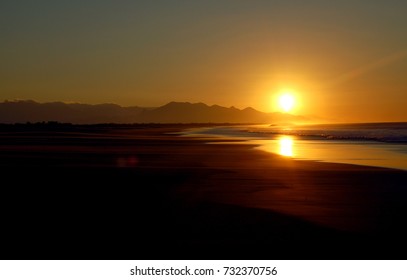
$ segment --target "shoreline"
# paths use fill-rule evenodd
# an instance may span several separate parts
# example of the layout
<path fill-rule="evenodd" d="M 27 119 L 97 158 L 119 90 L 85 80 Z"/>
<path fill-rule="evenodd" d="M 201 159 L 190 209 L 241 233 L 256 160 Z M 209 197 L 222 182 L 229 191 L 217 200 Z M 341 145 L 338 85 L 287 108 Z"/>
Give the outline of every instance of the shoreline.
<path fill-rule="evenodd" d="M 258 145 L 257 149 L 291 158 L 295 160 L 306 160 L 331 163 L 337 163 L 393 169 L 407 171 L 407 158 L 406 154 L 407 150 L 405 143 L 395 143 L 381 142 L 376 140 L 334 139 L 313 136 L 279 133 L 268 134 L 251 131 L 249 126 L 243 126 L 239 125 L 242 129 L 237 130 L 236 127 L 227 126 L 217 127 L 202 127 L 185 131 L 181 135 L 187 137 L 207 138 L 216 140 L 221 139 L 225 142 L 235 143 L 239 142 Z M 218 142 L 213 141 L 214 145 Z"/>
<path fill-rule="evenodd" d="M 134 129 L 109 129 L 105 131 L 83 131 L 72 134 L 49 132 L 24 132 L 3 134 L 0 147 L 0 165 L 4 172 L 4 181 L 12 183 L 5 189 L 8 199 L 1 210 L 11 213 L 4 223 L 9 230 L 4 237 L 16 241 L 17 236 L 33 227 L 38 228 L 38 232 L 32 232 L 29 239 L 18 239 L 20 251 L 13 247 L 6 247 L 1 256 L 35 259 L 41 247 L 46 258 L 64 258 L 67 254 L 75 259 L 112 259 L 147 259 L 201 258 L 252 259 L 338 259 L 393 259 L 399 257 L 392 247 L 403 248 L 406 231 L 402 222 L 407 216 L 407 172 L 388 169 L 321 162 L 297 161 L 253 149 L 254 145 L 240 144 L 207 145 L 207 139 L 172 135 L 180 126 Z M 51 245 L 49 234 L 57 239 L 57 247 Z M 107 241 L 101 246 L 93 236 L 98 236 Z M 53 220 L 50 211 L 59 218 Z"/>

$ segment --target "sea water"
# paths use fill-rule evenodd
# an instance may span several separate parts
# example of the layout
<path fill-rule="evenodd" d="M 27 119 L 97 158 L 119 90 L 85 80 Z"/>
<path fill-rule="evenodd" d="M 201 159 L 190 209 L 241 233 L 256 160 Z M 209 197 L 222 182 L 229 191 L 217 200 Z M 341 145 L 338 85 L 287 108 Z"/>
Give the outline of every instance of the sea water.
<path fill-rule="evenodd" d="M 221 137 L 233 140 L 241 140 L 247 143 L 256 144 L 258 149 L 277 154 L 297 160 L 310 160 L 328 162 L 374 166 L 407 170 L 407 123 L 361 123 L 359 124 L 337 124 L 303 125 L 249 125 L 214 127 L 201 128 L 189 131 L 187 135 L 197 135 L 215 137 Z"/>

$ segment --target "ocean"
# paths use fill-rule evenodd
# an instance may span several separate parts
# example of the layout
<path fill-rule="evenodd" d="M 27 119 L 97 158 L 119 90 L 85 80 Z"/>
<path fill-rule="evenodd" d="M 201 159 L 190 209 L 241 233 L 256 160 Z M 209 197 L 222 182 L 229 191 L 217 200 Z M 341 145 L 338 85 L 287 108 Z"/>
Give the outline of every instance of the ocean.
<path fill-rule="evenodd" d="M 407 170 L 407 123 L 368 123 L 304 125 L 248 125 L 213 127 L 200 128 L 187 131 L 184 135 L 214 137 L 220 137 L 232 140 L 239 140 L 243 143 L 256 144 L 256 148 L 261 150 L 297 160 L 309 160 L 327 162 L 353 164 Z"/>

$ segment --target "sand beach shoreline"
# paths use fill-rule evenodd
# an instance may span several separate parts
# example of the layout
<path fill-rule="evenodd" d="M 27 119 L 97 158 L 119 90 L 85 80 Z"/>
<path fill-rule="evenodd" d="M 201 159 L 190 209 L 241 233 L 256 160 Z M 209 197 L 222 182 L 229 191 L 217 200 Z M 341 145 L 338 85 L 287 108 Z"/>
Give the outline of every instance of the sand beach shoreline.
<path fill-rule="evenodd" d="M 406 258 L 401 253 L 406 246 L 404 241 L 406 232 L 403 222 L 407 216 L 407 172 L 381 168 L 294 160 L 253 149 L 253 145 L 232 144 L 208 145 L 206 138 L 176 136 L 175 132 L 185 129 L 186 125 L 142 125 L 130 127 L 104 127 L 92 128 L 76 127 L 70 130 L 26 130 L 12 131 L 2 128 L 0 142 L 0 163 L 4 179 L 2 211 L 5 215 L 3 238 L 10 241 L 2 251 L 1 258 L 11 259 L 66 259 L 220 259 L 389 259 Z"/>

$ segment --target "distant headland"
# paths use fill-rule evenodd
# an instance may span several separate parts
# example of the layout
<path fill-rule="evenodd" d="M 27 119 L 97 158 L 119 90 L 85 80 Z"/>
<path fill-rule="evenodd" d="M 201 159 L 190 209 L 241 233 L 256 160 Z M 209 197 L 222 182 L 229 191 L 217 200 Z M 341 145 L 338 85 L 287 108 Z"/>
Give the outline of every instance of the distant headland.
<path fill-rule="evenodd" d="M 95 105 L 87 104 L 57 102 L 41 103 L 30 100 L 20 100 L 16 101 L 5 101 L 0 104 L 0 123 L 53 122 L 80 124 L 115 123 L 260 123 L 299 122 L 303 123 L 312 122 L 313 119 L 306 117 L 277 112 L 267 113 L 259 111 L 250 107 L 243 109 L 238 109 L 232 106 L 228 108 L 216 105 L 209 106 L 203 103 L 172 102 L 156 108 L 135 106 L 129 107 L 123 107 L 116 104 L 99 104 Z"/>

